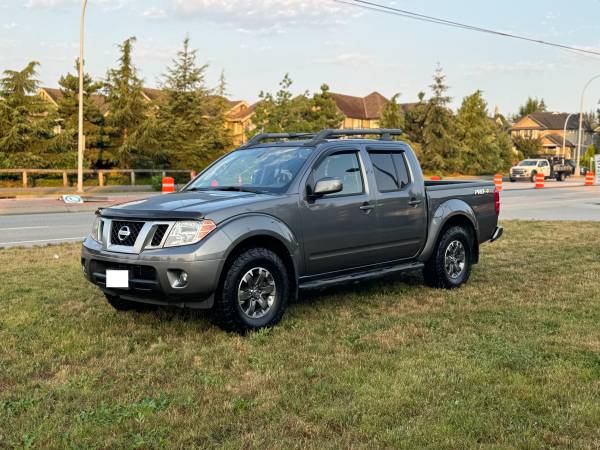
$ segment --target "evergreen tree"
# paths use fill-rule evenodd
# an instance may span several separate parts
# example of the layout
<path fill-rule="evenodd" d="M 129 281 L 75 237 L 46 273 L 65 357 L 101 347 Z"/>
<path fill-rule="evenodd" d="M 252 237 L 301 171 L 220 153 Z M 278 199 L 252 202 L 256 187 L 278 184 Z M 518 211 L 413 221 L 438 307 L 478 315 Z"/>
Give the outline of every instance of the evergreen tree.
<path fill-rule="evenodd" d="M 488 116 L 487 105 L 479 90 L 464 99 L 461 106 L 457 112 L 456 118 L 458 137 L 462 147 L 461 158 L 462 172 L 468 174 L 478 174 L 493 173 L 507 169 L 510 165 L 512 145 L 506 134 L 494 120 Z"/>
<path fill-rule="evenodd" d="M 266 132 L 296 132 L 311 131 L 309 118 L 310 114 L 311 103 L 306 94 L 301 95 L 293 98 L 290 88 L 293 83 L 288 73 L 279 84 L 280 88 L 275 94 L 260 92 L 259 97 L 260 99 L 256 107 L 253 121 L 256 127 L 253 133 Z"/>
<path fill-rule="evenodd" d="M 43 156 L 54 133 L 55 119 L 48 111 L 45 104 L 37 94 L 38 85 L 37 72 L 38 62 L 32 61 L 22 71 L 8 70 L 4 71 L 3 76 L 0 80 L 0 152 L 2 156 L 2 165 L 16 167 L 48 167 L 48 163 Z"/>
<path fill-rule="evenodd" d="M 518 152 L 519 159 L 537 157 L 541 153 L 542 149 L 542 143 L 540 138 L 527 138 L 519 136 L 514 138 L 514 145 Z"/>
<path fill-rule="evenodd" d="M 226 115 L 229 103 L 225 97 L 226 87 L 224 74 L 221 75 L 220 83 L 214 94 L 205 85 L 205 75 L 208 65 L 197 65 L 197 50 L 190 49 L 189 37 L 185 37 L 182 48 L 173 61 L 172 66 L 167 69 L 162 86 L 167 94 L 165 101 L 161 104 L 157 117 L 157 125 L 159 130 L 160 142 L 163 149 L 161 153 L 155 154 L 171 167 L 176 168 L 192 167 L 202 168 L 231 147 L 231 133 L 226 127 Z"/>
<path fill-rule="evenodd" d="M 115 158 L 119 163 L 121 167 L 130 167 L 135 164 L 136 155 L 143 152 L 139 139 L 138 128 L 142 127 L 146 119 L 147 105 L 144 100 L 142 91 L 143 81 L 138 75 L 137 70 L 132 61 L 132 55 L 133 45 L 136 40 L 134 36 L 124 41 L 119 47 L 121 55 L 117 67 L 108 71 L 105 87 L 106 95 L 109 106 L 109 114 L 107 120 L 111 134 L 115 138 L 113 145 L 116 151 Z"/>
<path fill-rule="evenodd" d="M 103 157 L 102 150 L 110 144 L 110 139 L 104 130 L 104 117 L 98 105 L 97 99 L 101 98 L 99 92 L 103 87 L 103 83 L 93 81 L 89 74 L 84 74 L 84 131 L 86 148 L 85 157 L 91 166 L 101 166 Z M 61 149 L 64 156 L 76 163 L 77 138 L 78 130 L 79 89 L 78 60 L 75 64 L 76 74 L 68 73 L 60 78 L 59 83 L 62 95 L 58 102 L 57 112 L 62 130 L 60 140 L 65 144 Z M 74 152 L 67 154 L 63 152 Z"/>
<path fill-rule="evenodd" d="M 445 84 L 445 76 L 440 66 L 438 66 L 433 77 L 434 81 L 431 87 L 433 94 L 428 103 L 423 126 L 423 137 L 422 158 L 421 162 L 424 170 L 434 172 L 453 172 L 460 170 L 459 145 L 453 134 L 455 127 L 455 118 L 448 106 L 451 98 L 445 94 L 448 88 Z"/>
<path fill-rule="evenodd" d="M 423 143 L 423 129 L 427 112 L 428 106 L 425 100 L 425 92 L 418 92 L 418 103 L 412 108 L 407 111 L 404 117 L 404 128 L 407 138 L 413 143 L 418 145 L 419 150 Z"/>
<path fill-rule="evenodd" d="M 400 106 L 397 101 L 401 93 L 397 93 L 389 100 L 384 109 L 382 114 L 382 118 L 380 124 L 382 128 L 397 128 L 404 129 L 405 123 L 404 119 L 404 115 Z"/>
<path fill-rule="evenodd" d="M 516 121 L 526 116 L 535 112 L 545 112 L 547 109 L 545 103 L 543 99 L 538 100 L 537 98 L 528 97 L 528 98 L 524 105 L 520 106 L 518 115 L 515 116 L 514 119 Z"/>
<path fill-rule="evenodd" d="M 338 108 L 329 91 L 329 86 L 325 83 L 321 85 L 321 92 L 313 94 L 308 118 L 310 131 L 318 131 L 329 128 L 339 128 L 344 119 L 343 115 L 339 112 Z"/>

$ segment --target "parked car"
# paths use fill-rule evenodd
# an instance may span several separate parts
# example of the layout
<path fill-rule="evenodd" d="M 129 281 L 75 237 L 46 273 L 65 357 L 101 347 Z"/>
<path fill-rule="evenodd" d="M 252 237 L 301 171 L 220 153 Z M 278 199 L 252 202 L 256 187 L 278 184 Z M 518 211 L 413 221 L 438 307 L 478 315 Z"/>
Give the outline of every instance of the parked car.
<path fill-rule="evenodd" d="M 325 130 L 315 135 L 297 134 L 261 134 L 209 166 L 179 192 L 128 203 L 99 210 L 90 236 L 82 243 L 81 262 L 86 277 L 103 291 L 110 305 L 119 310 L 135 310 L 167 305 L 212 310 L 212 316 L 222 328 L 242 332 L 276 324 L 282 317 L 288 303 L 302 289 L 319 288 L 341 283 L 351 283 L 398 272 L 422 270 L 427 284 L 440 288 L 456 288 L 468 280 L 472 267 L 480 258 L 480 244 L 498 239 L 503 233 L 498 224 L 500 198 L 491 181 L 425 181 L 416 155 L 407 143 L 391 140 L 391 136 L 402 134 L 400 130 Z M 371 134 L 380 139 L 338 139 Z"/>
<path fill-rule="evenodd" d="M 520 179 L 525 179 L 535 183 L 536 174 L 542 173 L 545 179 L 553 178 L 559 181 L 563 181 L 569 176 L 573 175 L 574 171 L 571 165 L 567 163 L 563 157 L 551 157 L 549 158 L 537 158 L 527 159 L 520 162 L 515 166 L 510 169 L 509 180 L 514 182 Z"/>

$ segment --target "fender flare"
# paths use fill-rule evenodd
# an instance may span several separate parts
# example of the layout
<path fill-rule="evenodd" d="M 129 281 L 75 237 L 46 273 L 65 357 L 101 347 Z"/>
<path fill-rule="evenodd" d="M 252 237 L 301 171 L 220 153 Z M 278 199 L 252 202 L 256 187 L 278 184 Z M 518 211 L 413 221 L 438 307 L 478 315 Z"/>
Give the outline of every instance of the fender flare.
<path fill-rule="evenodd" d="M 220 224 L 218 228 L 229 238 L 230 242 L 224 255 L 222 264 L 224 265 L 226 261 L 240 244 L 249 239 L 265 236 L 275 239 L 285 247 L 289 254 L 292 265 L 292 269 L 297 279 L 299 274 L 303 267 L 303 263 L 302 254 L 299 242 L 295 235 L 287 224 L 274 216 L 262 213 L 248 213 L 235 216 Z M 219 274 L 220 277 L 224 267 L 221 267 Z"/>
<path fill-rule="evenodd" d="M 436 210 L 432 216 L 428 227 L 427 238 L 426 242 L 419 258 L 420 262 L 426 262 L 431 256 L 434 250 L 440 234 L 450 219 L 457 217 L 464 217 L 469 221 L 475 231 L 474 242 L 475 248 L 473 249 L 475 254 L 475 260 L 478 261 L 479 229 L 477 219 L 473 209 L 467 203 L 462 200 L 456 199 L 450 199 L 440 205 Z"/>

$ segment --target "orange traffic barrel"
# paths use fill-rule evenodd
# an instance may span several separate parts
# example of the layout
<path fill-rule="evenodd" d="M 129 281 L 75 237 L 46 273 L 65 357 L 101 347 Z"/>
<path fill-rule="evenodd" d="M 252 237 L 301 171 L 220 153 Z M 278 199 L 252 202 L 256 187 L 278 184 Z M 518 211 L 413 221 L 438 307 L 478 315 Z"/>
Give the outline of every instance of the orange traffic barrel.
<path fill-rule="evenodd" d="M 441 177 L 436 175 L 433 176 L 432 177 L 431 175 L 430 180 L 435 181 L 440 181 L 441 179 Z"/>
<path fill-rule="evenodd" d="M 535 177 L 535 189 L 544 188 L 544 179 L 545 181 L 544 174 L 542 173 L 537 173 Z"/>
<path fill-rule="evenodd" d="M 502 191 L 502 178 L 503 178 L 501 174 L 496 174 L 493 179 L 495 187 L 497 191 Z"/>
<path fill-rule="evenodd" d="M 585 186 L 592 186 L 594 185 L 594 181 L 595 175 L 593 172 L 589 172 L 586 174 L 585 181 Z"/>
<path fill-rule="evenodd" d="M 174 178 L 170 177 L 164 177 L 162 180 L 162 193 L 170 193 L 175 192 L 175 187 Z"/>

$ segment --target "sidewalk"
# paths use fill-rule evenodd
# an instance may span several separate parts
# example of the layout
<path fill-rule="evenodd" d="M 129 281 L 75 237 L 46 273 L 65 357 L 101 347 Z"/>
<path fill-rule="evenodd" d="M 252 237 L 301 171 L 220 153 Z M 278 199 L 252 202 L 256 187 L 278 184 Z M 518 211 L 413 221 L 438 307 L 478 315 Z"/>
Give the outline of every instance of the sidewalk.
<path fill-rule="evenodd" d="M 155 192 L 140 193 L 103 195 L 98 193 L 92 194 L 99 201 L 86 202 L 82 204 L 66 204 L 60 199 L 58 194 L 48 197 L 37 198 L 25 197 L 10 199 L 0 199 L 0 215 L 38 214 L 49 213 L 90 212 L 99 208 L 141 199 L 151 196 L 160 194 Z M 92 197 L 91 192 L 85 195 Z"/>
<path fill-rule="evenodd" d="M 0 188 L 0 199 L 26 197 L 26 198 L 43 197 L 58 197 L 64 194 L 77 194 L 77 187 L 32 187 L 28 188 L 16 187 L 14 188 Z M 142 193 L 150 193 L 155 192 L 150 185 L 120 186 L 106 186 L 102 187 L 96 186 L 88 186 L 84 187 L 86 195 L 92 194 L 97 195 L 119 194 Z"/>

